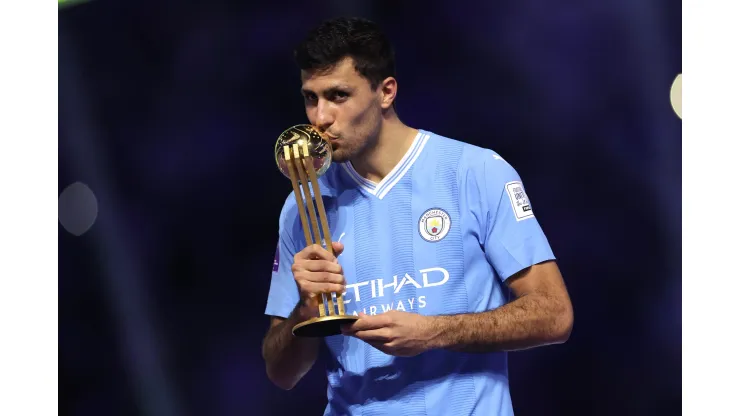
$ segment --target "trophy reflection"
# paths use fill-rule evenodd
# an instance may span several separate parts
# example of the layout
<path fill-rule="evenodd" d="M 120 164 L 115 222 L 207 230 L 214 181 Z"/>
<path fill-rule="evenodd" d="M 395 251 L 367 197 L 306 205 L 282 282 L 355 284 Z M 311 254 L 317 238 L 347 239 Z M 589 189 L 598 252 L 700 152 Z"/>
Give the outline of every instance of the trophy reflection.
<path fill-rule="evenodd" d="M 296 125 L 286 130 L 279 136 L 275 148 L 275 158 L 279 169 L 291 182 L 305 238 L 308 245 L 319 244 L 333 254 L 331 234 L 318 182 L 318 178 L 328 170 L 332 161 L 332 147 L 312 125 Z M 323 337 L 341 334 L 341 325 L 358 320 L 357 316 L 345 314 L 343 297 L 341 293 L 330 292 L 316 295 L 319 316 L 300 323 L 294 326 L 292 331 L 295 336 L 306 337 Z"/>

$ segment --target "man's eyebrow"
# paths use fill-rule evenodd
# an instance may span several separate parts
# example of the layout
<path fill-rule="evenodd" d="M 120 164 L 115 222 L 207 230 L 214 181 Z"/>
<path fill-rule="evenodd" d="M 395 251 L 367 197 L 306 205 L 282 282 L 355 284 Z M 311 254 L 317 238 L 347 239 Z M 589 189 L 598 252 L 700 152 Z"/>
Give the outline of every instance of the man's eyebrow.
<path fill-rule="evenodd" d="M 344 85 L 340 84 L 336 84 L 336 85 L 331 86 L 324 90 L 322 94 L 328 94 L 335 93 L 341 91 L 351 91 L 352 89 L 351 87 Z M 306 88 L 302 88 L 300 92 L 304 95 L 309 94 L 317 94 L 317 93 L 311 90 Z"/>

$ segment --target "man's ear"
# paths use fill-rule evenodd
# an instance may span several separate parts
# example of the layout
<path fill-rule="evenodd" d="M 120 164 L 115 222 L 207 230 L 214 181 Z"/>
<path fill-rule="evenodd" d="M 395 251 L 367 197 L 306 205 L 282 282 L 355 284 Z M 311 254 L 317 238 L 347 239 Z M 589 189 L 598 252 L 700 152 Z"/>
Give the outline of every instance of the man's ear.
<path fill-rule="evenodd" d="M 397 92 L 397 83 L 396 79 L 392 77 L 388 77 L 380 83 L 379 87 L 378 87 L 381 100 L 381 106 L 383 110 L 390 108 L 393 104 L 395 100 Z"/>

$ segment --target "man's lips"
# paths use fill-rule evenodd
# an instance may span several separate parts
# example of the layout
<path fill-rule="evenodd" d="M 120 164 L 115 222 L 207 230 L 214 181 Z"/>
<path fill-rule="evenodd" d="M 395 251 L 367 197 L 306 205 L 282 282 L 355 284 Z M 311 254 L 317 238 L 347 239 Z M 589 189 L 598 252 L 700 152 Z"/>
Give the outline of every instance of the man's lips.
<path fill-rule="evenodd" d="M 339 137 L 338 137 L 327 132 L 322 132 L 317 130 L 323 139 L 329 142 L 334 143 L 338 142 L 340 140 Z"/>

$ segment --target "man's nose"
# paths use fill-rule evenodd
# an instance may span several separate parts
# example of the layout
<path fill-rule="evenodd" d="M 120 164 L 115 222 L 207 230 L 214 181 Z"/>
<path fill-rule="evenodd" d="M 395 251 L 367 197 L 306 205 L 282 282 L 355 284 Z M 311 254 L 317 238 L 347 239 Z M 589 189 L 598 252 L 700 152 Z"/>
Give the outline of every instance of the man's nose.
<path fill-rule="evenodd" d="M 333 112 L 327 102 L 323 100 L 319 102 L 317 110 L 316 125 L 322 132 L 325 131 L 334 123 L 335 119 Z"/>

